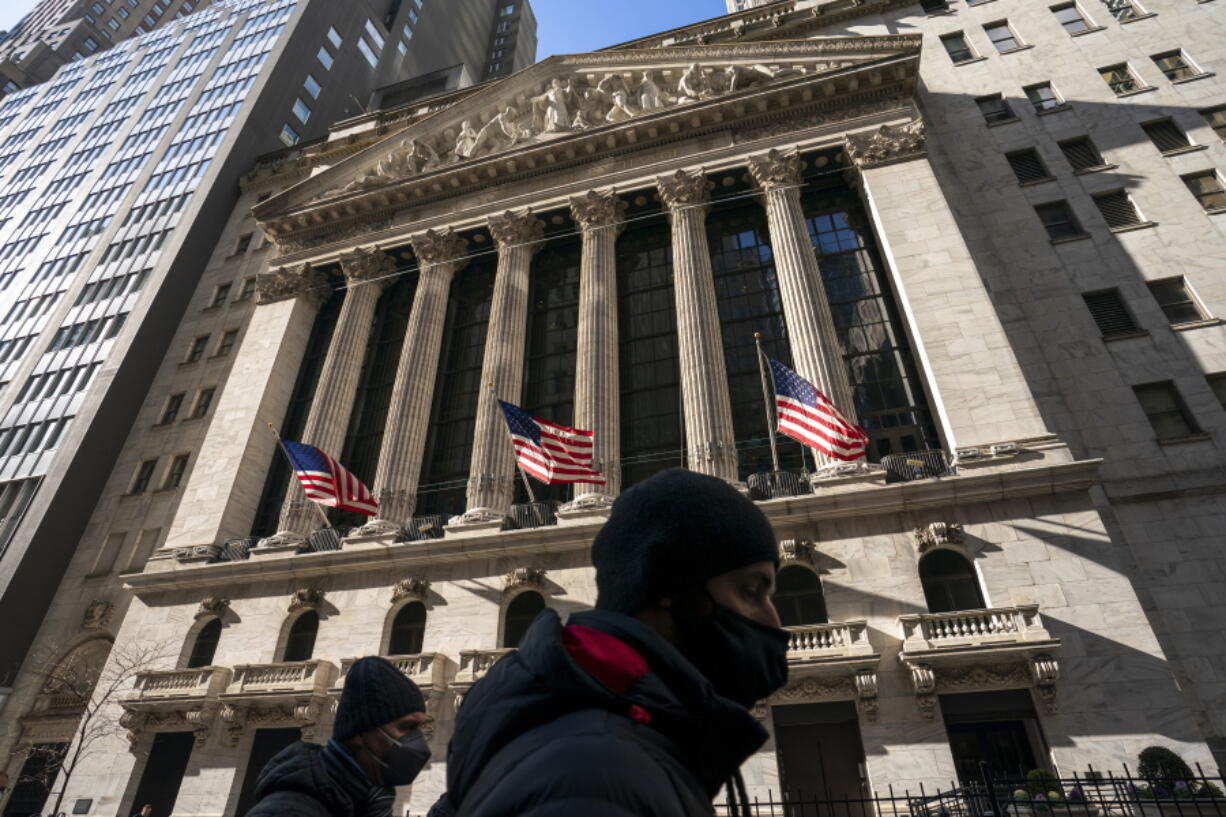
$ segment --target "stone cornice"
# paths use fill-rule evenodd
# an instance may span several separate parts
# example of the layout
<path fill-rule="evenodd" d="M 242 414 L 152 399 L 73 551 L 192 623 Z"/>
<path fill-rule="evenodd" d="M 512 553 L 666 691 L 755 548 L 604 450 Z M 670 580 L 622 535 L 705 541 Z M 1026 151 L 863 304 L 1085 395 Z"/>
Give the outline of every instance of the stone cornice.
<path fill-rule="evenodd" d="M 552 553 L 586 552 L 603 519 L 535 529 L 455 536 L 424 542 L 385 544 L 379 542 L 349 543 L 340 551 L 269 557 L 259 560 L 202 565 L 172 565 L 169 570 L 128 576 L 126 587 L 140 597 L 188 589 L 210 591 L 223 585 L 232 596 L 241 595 L 235 585 L 289 580 L 306 582 L 340 574 L 379 571 L 398 576 L 426 566 L 498 558 L 537 558 Z M 828 489 L 821 493 L 758 503 L 781 536 L 789 536 L 795 527 L 833 520 L 940 509 L 1015 498 L 1083 492 L 1097 483 L 1101 459 L 1053 464 L 886 485 L 869 485 L 849 480 L 840 490 Z"/>

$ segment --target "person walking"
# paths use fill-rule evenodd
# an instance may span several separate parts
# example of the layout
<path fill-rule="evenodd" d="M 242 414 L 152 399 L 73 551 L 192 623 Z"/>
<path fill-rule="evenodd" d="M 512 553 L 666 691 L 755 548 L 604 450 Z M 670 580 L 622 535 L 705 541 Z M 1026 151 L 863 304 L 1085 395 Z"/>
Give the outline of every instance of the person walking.
<path fill-rule="evenodd" d="M 429 760 L 430 750 L 420 728 L 428 719 L 423 692 L 385 658 L 368 656 L 355 662 L 348 672 L 336 715 L 332 737 L 325 746 L 298 741 L 274 756 L 260 773 L 256 788 L 257 802 L 246 817 L 391 817 L 396 787 L 411 784 Z"/>
<path fill-rule="evenodd" d="M 686 817 L 713 814 L 713 800 L 725 786 L 735 813 L 748 814 L 748 802 L 738 767 L 767 740 L 767 732 L 748 710 L 786 683 L 788 638 L 771 600 L 778 563 L 777 541 L 768 520 L 751 501 L 722 480 L 676 468 L 653 476 L 621 495 L 591 547 L 598 594 L 596 609 L 573 614 L 564 627 L 556 612 L 546 609 L 534 621 L 518 650 L 499 661 L 466 695 L 448 751 L 448 792 L 440 806 L 464 817 Z"/>

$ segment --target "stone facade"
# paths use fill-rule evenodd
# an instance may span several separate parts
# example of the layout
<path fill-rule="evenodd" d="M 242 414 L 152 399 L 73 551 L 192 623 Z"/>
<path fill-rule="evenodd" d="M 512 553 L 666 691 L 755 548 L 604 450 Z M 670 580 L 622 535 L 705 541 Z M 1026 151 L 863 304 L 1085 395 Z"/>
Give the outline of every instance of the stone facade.
<path fill-rule="evenodd" d="M 943 785 L 962 774 L 948 714 L 965 693 L 1020 691 L 1033 710 L 1035 764 L 1066 773 L 1131 765 L 1141 747 L 1160 743 L 1209 768 L 1223 735 L 1222 559 L 1213 548 L 1222 526 L 1219 441 L 1226 419 L 1204 376 L 1225 369 L 1222 328 L 1209 320 L 1169 328 L 1144 283 L 1183 273 L 1209 315 L 1226 309 L 1212 263 L 1226 255 L 1217 216 L 1198 211 L 1178 175 L 1226 160 L 1219 137 L 1192 115 L 1221 87 L 1213 77 L 1173 86 L 1152 76 L 1149 98 L 1115 100 L 1096 69 L 1123 57 L 1184 47 L 1207 70 L 1217 2 L 1186 8 L 1153 0 L 1155 16 L 1121 24 L 1095 6 L 1084 10 L 1104 27 L 1070 40 L 1046 7 L 1010 0 L 928 16 L 892 0 L 851 3 L 780 2 L 595 54 L 556 58 L 383 130 L 367 121 L 319 146 L 250 173 L 230 229 L 240 230 L 256 197 L 255 216 L 272 243 L 253 261 L 261 304 L 232 314 L 244 332 L 212 419 L 162 445 L 202 452 L 183 492 L 137 508 L 116 499 L 98 509 L 41 638 L 70 645 L 104 633 L 118 643 L 165 642 L 177 658 L 141 674 L 109 709 L 130 732 L 73 776 L 70 795 L 94 797 L 92 815 L 130 810 L 156 733 L 192 731 L 195 742 L 174 811 L 198 816 L 235 814 L 258 730 L 296 726 L 307 739 L 324 740 L 349 659 L 391 650 L 403 611 L 420 604 L 426 620 L 418 651 L 395 660 L 429 692 L 435 760 L 399 803 L 397 813 L 423 814 L 445 786 L 444 748 L 465 692 L 507 648 L 519 605 L 532 592 L 564 616 L 596 601 L 587 550 L 614 492 L 577 493 L 554 525 L 507 529 L 517 476 L 490 398 L 522 398 L 533 278 L 561 240 L 579 242 L 574 422 L 629 445 L 615 393 L 614 334 L 628 325 L 610 312 L 622 245 L 650 218 L 669 248 L 686 464 L 740 484 L 746 475 L 730 368 L 735 364 L 711 236 L 729 199 L 755 201 L 796 366 L 854 412 L 858 378 L 837 366 L 839 304 L 819 285 L 807 246 L 827 188 L 856 199 L 849 229 L 877 248 L 940 440 L 958 467 L 938 478 L 875 468 L 821 468 L 800 495 L 760 500 L 780 538 L 781 563 L 820 578 L 827 621 L 794 625 L 789 685 L 756 709 L 773 738 L 744 769 L 751 796 L 796 787 L 780 749 L 789 711 L 838 701 L 854 708 L 868 790 Z M 362 365 L 361 334 L 388 278 L 417 273 L 416 292 L 390 378 L 388 421 L 372 483 L 386 503 L 381 518 L 332 549 L 303 545 L 313 526 L 289 496 L 273 538 L 251 541 L 262 497 L 275 508 L 273 427 L 289 428 L 298 414 L 308 442 L 344 446 L 355 396 L 324 387 Z M 462 263 L 494 268 L 486 339 L 480 350 L 465 505 L 425 538 L 409 521 L 437 445 L 407 424 L 440 419 L 421 391 L 439 387 Z M 1117 234 L 1090 217 L 1106 176 L 1066 172 L 1055 142 L 1093 134 L 1155 226 Z M 27 746 L 65 729 L 39 709 L 43 686 L 30 672 L 20 677 L 0 719 L 0 747 L 15 775 Z M 1205 434 L 1160 445 L 1130 386 L 1173 378 Z M 113 530 L 168 530 L 145 569 L 116 578 L 86 578 Z M 975 44 L 984 24 L 1005 17 L 1033 48 L 954 67 L 936 35 L 964 30 Z M 969 563 L 980 605 L 936 611 L 920 562 L 940 553 Z M 1080 295 L 1114 285 L 1124 291 L 1147 335 L 1104 342 Z M 1173 115 L 1205 149 L 1163 158 L 1145 144 L 1108 140 L 1156 114 Z M 1068 198 L 1090 237 L 1053 245 L 1030 205 Z M 1002 153 L 1036 144 L 1056 179 L 1019 187 Z M 1071 108 L 1035 117 L 1015 97 L 1050 72 Z M 1019 120 L 987 128 L 974 99 L 1000 90 L 1013 99 Z M 196 637 L 215 619 L 222 632 L 207 667 L 187 668 Z M 320 619 L 309 658 L 286 661 L 303 615 Z M 140 426 L 115 474 L 126 475 L 154 441 Z M 219 254 L 197 297 L 239 272 Z M 217 557 L 233 538 L 253 547 L 250 560 Z M 355 259 L 385 274 L 355 282 Z M 153 423 L 161 391 L 153 390 L 145 419 Z M 312 371 L 319 386 L 304 389 L 299 373 Z"/>

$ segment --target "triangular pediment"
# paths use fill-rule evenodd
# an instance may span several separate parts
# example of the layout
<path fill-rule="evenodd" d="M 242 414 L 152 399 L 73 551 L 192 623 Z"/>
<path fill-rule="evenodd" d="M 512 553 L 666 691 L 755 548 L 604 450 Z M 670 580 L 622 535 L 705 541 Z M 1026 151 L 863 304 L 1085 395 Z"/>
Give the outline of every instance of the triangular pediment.
<path fill-rule="evenodd" d="M 906 57 L 918 61 L 920 38 L 911 34 L 728 44 L 612 51 L 552 57 L 506 79 L 475 92 L 451 106 L 393 134 L 260 206 L 256 214 L 268 227 L 307 205 L 342 203 L 413 182 L 451 174 L 535 147 L 553 145 L 566 149 L 567 143 L 639 125 L 651 133 L 685 120 L 689 111 L 732 102 L 732 110 L 754 111 L 734 103 L 775 87 L 811 85 L 824 78 Z M 881 83 L 880 75 L 867 82 Z"/>

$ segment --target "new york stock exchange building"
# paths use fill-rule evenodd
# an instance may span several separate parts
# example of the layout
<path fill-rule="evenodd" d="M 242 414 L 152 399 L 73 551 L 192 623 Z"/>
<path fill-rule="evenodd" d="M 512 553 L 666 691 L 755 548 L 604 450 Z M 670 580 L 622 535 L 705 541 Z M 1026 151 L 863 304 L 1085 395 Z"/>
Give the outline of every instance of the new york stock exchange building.
<path fill-rule="evenodd" d="M 789 684 L 754 710 L 772 738 L 743 769 L 751 797 L 824 790 L 835 798 L 951 785 L 989 767 L 1003 772 L 1121 770 L 1146 746 L 1161 745 L 1211 769 L 1222 728 L 1220 628 L 1184 610 L 1185 633 L 1218 655 L 1195 659 L 1170 626 L 1172 579 L 1153 593 L 1142 550 L 1163 548 L 1160 530 L 1194 516 L 1175 490 L 1147 500 L 1146 474 L 1167 484 L 1171 468 L 1130 385 L 1090 363 L 1109 354 L 1069 268 L 1107 262 L 1129 236 L 1104 230 L 1061 256 L 1005 163 L 981 150 L 994 137 L 934 37 L 894 33 L 918 9 L 888 1 L 772 4 L 594 53 L 552 57 L 506 79 L 375 112 L 334 126 L 329 138 L 264 158 L 245 178 L 242 194 L 44 628 L 46 641 L 96 653 L 99 667 L 136 643 L 169 645 L 158 666 L 141 670 L 107 708 L 122 725 L 72 778 L 65 804 L 89 797 L 88 814 L 125 813 L 159 797 L 181 815 L 238 815 L 251 806 L 256 770 L 292 740 L 326 741 L 347 668 L 360 655 L 385 654 L 428 693 L 434 761 L 398 802 L 396 814 L 422 815 L 446 787 L 445 748 L 467 690 L 516 645 L 539 610 L 580 611 L 596 601 L 588 548 L 619 492 L 664 468 L 683 466 L 742 486 L 769 517 L 779 537 L 778 610 L 792 633 Z M 781 436 L 773 464 L 754 334 L 769 354 L 817 386 L 869 432 L 867 464 L 831 463 Z M 497 399 L 554 422 L 594 431 L 594 464 L 608 484 L 524 488 Z M 270 429 L 333 454 L 379 497 L 378 518 L 331 512 L 329 529 L 295 482 Z M 55 690 L 20 678 L 5 709 L 2 751 L 16 777 L 31 746 L 72 740 L 75 716 L 58 711 Z M 209 397 L 198 422 L 160 423 L 169 396 Z M 149 558 L 90 584 L 116 535 L 121 559 Z M 1131 447 L 1114 463 L 1099 426 L 1111 426 Z M 1220 566 L 1186 582 L 1222 582 Z M 184 362 L 201 337 L 207 356 Z"/>

